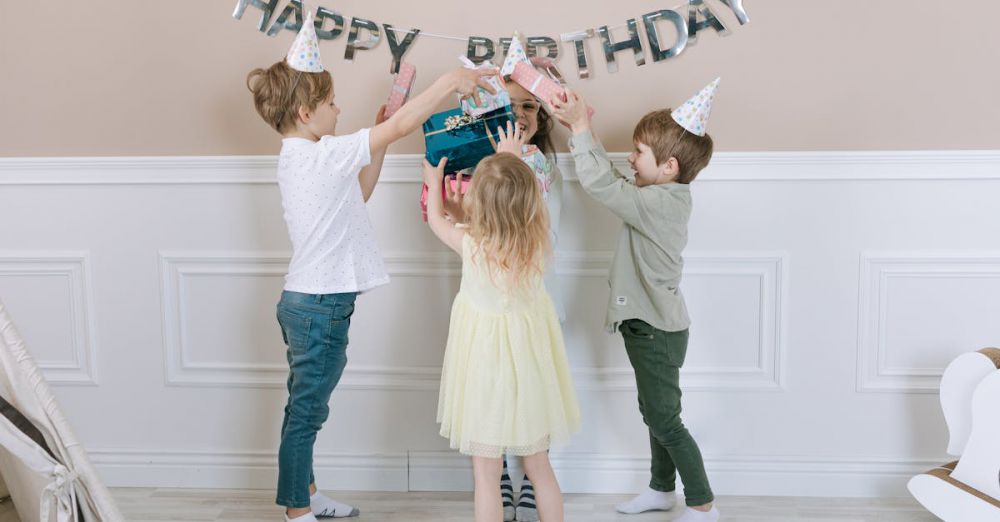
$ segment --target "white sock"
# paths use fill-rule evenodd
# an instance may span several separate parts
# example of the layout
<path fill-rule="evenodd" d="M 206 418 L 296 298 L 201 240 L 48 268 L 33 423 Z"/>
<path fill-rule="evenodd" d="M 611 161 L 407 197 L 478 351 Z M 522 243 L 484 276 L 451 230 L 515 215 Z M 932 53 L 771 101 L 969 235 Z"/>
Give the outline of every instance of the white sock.
<path fill-rule="evenodd" d="M 310 512 L 292 519 L 288 518 L 287 513 L 283 519 L 287 522 L 318 522 L 314 514 Z"/>
<path fill-rule="evenodd" d="M 706 512 L 695 510 L 689 507 L 685 509 L 681 516 L 675 519 L 674 522 L 717 522 L 720 517 L 719 511 L 713 506 L 710 511 Z"/>
<path fill-rule="evenodd" d="M 318 491 L 310 497 L 310 505 L 316 517 L 328 517 L 339 518 L 359 516 L 360 512 L 357 508 L 351 506 L 337 501 L 328 497 Z"/>
<path fill-rule="evenodd" d="M 675 492 L 662 492 L 651 489 L 647 486 L 641 493 L 629 501 L 621 503 L 616 506 L 616 510 L 621 513 L 628 514 L 638 514 L 646 511 L 659 510 L 670 510 L 676 503 L 676 496 Z"/>

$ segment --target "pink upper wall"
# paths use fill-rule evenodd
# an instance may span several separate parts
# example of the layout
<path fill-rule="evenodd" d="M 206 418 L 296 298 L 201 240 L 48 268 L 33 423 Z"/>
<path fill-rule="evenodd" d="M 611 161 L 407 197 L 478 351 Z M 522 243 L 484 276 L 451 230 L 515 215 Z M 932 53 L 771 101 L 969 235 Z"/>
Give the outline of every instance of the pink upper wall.
<path fill-rule="evenodd" d="M 752 22 L 742 27 L 720 2 L 708 0 L 733 30 L 724 38 L 707 31 L 679 57 L 655 64 L 647 52 L 647 64 L 637 68 L 629 52 L 618 53 L 619 73 L 608 74 L 598 39 L 587 43 L 593 78 L 579 81 L 570 44 L 562 44 L 559 65 L 566 76 L 598 111 L 595 125 L 610 150 L 628 150 L 633 123 L 649 109 L 678 104 L 716 76 L 724 77 L 709 129 L 720 151 L 1000 149 L 1000 67 L 996 66 L 1000 44 L 1000 3 L 984 0 L 965 1 L 960 12 L 943 5 L 909 0 L 773 1 L 744 0 Z M 184 155 L 273 154 L 278 150 L 278 136 L 257 118 L 244 83 L 247 71 L 282 58 L 294 35 L 286 31 L 271 39 L 255 29 L 260 12 L 250 7 L 241 21 L 231 17 L 237 0 L 110 1 L 94 0 L 83 2 L 2 2 L 0 38 L 0 156 Z M 677 0 L 505 2 L 327 0 L 318 4 L 348 15 L 442 34 L 502 37 L 517 28 L 524 34 L 557 36 L 562 32 L 624 23 L 627 18 L 680 4 Z M 370 124 L 390 85 L 388 44 L 383 40 L 375 50 L 359 52 L 353 63 L 343 60 L 346 33 L 321 45 L 325 65 L 334 73 L 343 133 Z M 406 58 L 418 67 L 417 90 L 425 88 L 438 74 L 456 66 L 465 43 L 420 37 Z M 423 152 L 422 138 L 416 134 L 391 147 L 390 153 Z"/>

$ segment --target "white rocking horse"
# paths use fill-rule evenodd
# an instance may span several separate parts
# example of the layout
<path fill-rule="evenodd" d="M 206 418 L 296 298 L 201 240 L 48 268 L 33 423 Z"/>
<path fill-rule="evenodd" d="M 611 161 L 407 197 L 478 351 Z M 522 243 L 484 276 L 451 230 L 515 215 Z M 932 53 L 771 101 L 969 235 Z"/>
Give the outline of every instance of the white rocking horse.
<path fill-rule="evenodd" d="M 960 459 L 913 477 L 908 484 L 909 491 L 925 508 L 946 522 L 1000 522 L 1000 348 L 987 348 L 976 352 L 963 354 L 950 363 L 943 374 L 940 387 L 940 400 L 950 436 L 947 452 Z"/>

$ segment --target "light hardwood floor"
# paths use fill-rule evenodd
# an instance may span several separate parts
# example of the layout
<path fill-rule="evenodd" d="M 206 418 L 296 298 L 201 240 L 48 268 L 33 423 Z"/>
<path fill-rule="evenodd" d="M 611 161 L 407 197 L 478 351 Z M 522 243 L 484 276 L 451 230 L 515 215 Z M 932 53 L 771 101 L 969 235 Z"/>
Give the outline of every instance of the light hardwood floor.
<path fill-rule="evenodd" d="M 282 511 L 273 504 L 273 490 L 193 490 L 137 488 L 114 488 L 112 492 L 128 522 L 203 522 L 280 522 Z M 726 522 L 931 522 L 939 519 L 925 511 L 914 501 L 908 498 L 888 499 L 799 498 L 781 497 L 730 497 L 719 497 L 718 505 Z M 472 520 L 471 493 L 394 493 L 348 492 L 338 494 L 339 500 L 361 507 L 362 517 L 349 520 L 360 522 L 467 522 Z M 613 506 L 629 497 L 620 495 L 566 495 L 566 522 L 648 522 L 673 520 L 681 511 L 627 515 L 616 514 Z M 0 505 L 0 522 L 13 521 L 10 502 Z"/>

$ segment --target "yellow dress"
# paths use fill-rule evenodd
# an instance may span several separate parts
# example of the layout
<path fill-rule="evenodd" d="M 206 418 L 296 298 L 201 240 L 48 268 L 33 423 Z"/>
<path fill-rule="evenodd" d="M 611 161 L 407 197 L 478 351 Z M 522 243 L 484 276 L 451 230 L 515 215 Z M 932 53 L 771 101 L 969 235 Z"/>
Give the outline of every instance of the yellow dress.
<path fill-rule="evenodd" d="M 463 239 L 461 286 L 453 305 L 442 373 L 437 419 L 441 426 L 440 434 L 449 439 L 452 448 L 464 454 L 495 458 L 507 453 L 524 456 L 547 450 L 552 445 L 565 445 L 571 433 L 579 428 L 579 409 L 571 377 L 560 326 L 552 300 L 545 290 L 540 273 L 523 288 L 515 290 L 499 287 L 506 279 L 498 272 L 492 280 L 476 252 L 474 241 L 466 234 Z"/>

